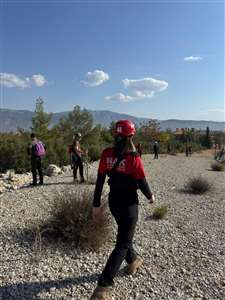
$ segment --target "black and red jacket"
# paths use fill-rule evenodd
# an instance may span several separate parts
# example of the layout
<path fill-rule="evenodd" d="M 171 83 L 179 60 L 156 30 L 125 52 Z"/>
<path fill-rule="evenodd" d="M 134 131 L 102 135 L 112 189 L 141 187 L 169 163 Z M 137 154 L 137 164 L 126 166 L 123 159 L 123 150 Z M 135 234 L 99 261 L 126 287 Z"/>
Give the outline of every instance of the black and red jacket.
<path fill-rule="evenodd" d="M 143 164 L 141 159 L 139 155 L 135 152 L 128 152 L 123 155 L 118 165 L 114 171 L 113 167 L 117 160 L 113 148 L 106 148 L 102 153 L 99 165 L 98 171 L 98 175 L 95 190 L 93 204 L 94 207 L 99 207 L 101 204 L 101 195 L 106 176 L 106 175 L 110 176 L 108 182 L 110 187 L 110 191 L 109 196 L 110 205 L 120 205 L 124 206 L 133 204 L 138 202 L 138 198 L 137 191 L 138 187 L 146 197 L 150 199 L 152 195 L 148 184 L 146 180 L 145 175 Z"/>

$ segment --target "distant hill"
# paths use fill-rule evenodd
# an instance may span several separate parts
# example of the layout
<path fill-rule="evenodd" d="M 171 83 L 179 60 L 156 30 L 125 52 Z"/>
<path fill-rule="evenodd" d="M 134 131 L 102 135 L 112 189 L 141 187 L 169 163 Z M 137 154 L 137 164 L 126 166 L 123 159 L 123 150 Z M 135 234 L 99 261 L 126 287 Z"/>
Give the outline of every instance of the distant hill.
<path fill-rule="evenodd" d="M 0 132 L 13 132 L 17 130 L 17 128 L 28 129 L 31 127 L 31 122 L 34 112 L 23 110 L 0 109 Z M 225 122 L 205 121 L 183 120 L 172 119 L 170 120 L 163 120 L 159 121 L 162 130 L 169 129 L 174 130 L 177 128 L 191 128 L 200 129 L 204 130 L 208 125 L 211 130 L 220 130 L 225 131 Z M 131 116 L 126 114 L 122 114 L 109 111 L 90 111 L 93 117 L 94 124 L 100 124 L 107 127 L 114 121 L 121 119 L 130 119 L 138 126 L 142 123 L 149 120 L 146 118 L 142 118 Z M 57 124 L 61 117 L 65 117 L 69 112 L 61 112 L 59 113 L 54 113 L 53 116 L 51 125 Z"/>

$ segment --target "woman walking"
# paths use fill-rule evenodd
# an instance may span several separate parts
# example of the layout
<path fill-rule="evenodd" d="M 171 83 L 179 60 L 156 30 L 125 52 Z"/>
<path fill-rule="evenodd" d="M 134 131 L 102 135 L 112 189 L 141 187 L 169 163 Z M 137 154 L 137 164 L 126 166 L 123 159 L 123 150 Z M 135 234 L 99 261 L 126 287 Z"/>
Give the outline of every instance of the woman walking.
<path fill-rule="evenodd" d="M 140 157 L 137 153 L 132 140 L 136 130 L 134 124 L 128 120 L 120 120 L 115 124 L 114 139 L 114 147 L 108 148 L 103 151 L 100 162 L 99 167 L 93 202 L 93 209 L 92 213 L 94 222 L 101 214 L 101 195 L 106 176 L 110 176 L 108 182 L 110 187 L 109 200 L 109 207 L 118 227 L 116 243 L 115 247 L 110 256 L 101 275 L 98 280 L 98 285 L 90 299 L 93 300 L 111 300 L 110 287 L 114 284 L 113 280 L 117 273 L 124 259 L 127 261 L 127 273 L 133 275 L 139 269 L 143 262 L 134 249 L 132 243 L 136 225 L 138 218 L 138 198 L 137 189 L 139 188 L 149 201 L 153 203 L 154 197 L 145 178 L 144 168 Z"/>

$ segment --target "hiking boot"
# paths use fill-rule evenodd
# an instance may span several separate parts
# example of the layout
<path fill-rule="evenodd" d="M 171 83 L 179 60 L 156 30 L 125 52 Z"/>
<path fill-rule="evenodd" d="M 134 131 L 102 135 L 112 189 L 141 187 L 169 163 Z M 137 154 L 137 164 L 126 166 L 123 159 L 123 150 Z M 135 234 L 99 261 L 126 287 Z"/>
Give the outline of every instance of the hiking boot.
<path fill-rule="evenodd" d="M 141 257 L 137 257 L 131 264 L 128 264 L 127 269 L 127 273 L 130 275 L 134 275 L 140 268 L 143 263 L 143 261 Z"/>
<path fill-rule="evenodd" d="M 73 182 L 74 184 L 78 183 L 78 179 L 77 178 L 73 178 Z"/>
<path fill-rule="evenodd" d="M 110 289 L 111 288 L 107 287 L 97 286 L 92 295 L 90 299 L 91 300 L 112 300 Z"/>
<path fill-rule="evenodd" d="M 84 183 L 85 181 L 84 177 L 83 179 L 82 177 L 80 180 L 80 183 Z"/>

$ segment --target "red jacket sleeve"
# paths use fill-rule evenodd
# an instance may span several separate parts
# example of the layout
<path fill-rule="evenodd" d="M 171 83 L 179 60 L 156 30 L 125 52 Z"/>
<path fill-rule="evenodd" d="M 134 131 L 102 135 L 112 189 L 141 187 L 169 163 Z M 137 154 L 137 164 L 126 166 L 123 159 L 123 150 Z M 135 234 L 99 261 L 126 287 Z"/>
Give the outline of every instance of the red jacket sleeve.
<path fill-rule="evenodd" d="M 138 155 L 135 159 L 133 171 L 133 175 L 137 182 L 137 184 L 142 193 L 146 196 L 147 199 L 151 199 L 152 195 L 152 193 L 148 183 L 147 182 L 145 177 L 145 173 L 143 163 L 140 157 Z"/>
<path fill-rule="evenodd" d="M 136 156 L 134 159 L 134 165 L 132 170 L 132 174 L 135 179 L 137 180 L 141 180 L 145 178 L 145 173 L 143 163 L 140 157 L 141 156 Z"/>
<path fill-rule="evenodd" d="M 93 201 L 93 206 L 96 207 L 100 207 L 101 203 L 101 196 L 103 187 L 105 180 L 107 167 L 106 160 L 107 155 L 107 150 L 104 150 L 102 153 L 100 160 L 99 166 L 98 169 L 98 174 L 95 189 Z"/>

